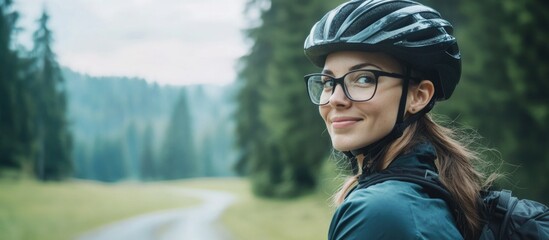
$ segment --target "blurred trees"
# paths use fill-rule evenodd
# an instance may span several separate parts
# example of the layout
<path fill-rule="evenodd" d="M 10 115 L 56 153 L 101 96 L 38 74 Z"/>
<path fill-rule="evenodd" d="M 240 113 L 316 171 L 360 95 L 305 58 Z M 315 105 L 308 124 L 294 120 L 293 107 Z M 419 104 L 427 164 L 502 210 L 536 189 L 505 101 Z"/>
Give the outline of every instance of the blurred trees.
<path fill-rule="evenodd" d="M 74 156 L 75 178 L 90 179 L 110 182 L 130 179 L 150 181 L 168 179 L 187 178 L 193 176 L 230 176 L 235 174 L 230 167 L 234 162 L 236 151 L 232 142 L 233 135 L 231 127 L 235 122 L 229 117 L 234 108 L 229 100 L 234 91 L 231 86 L 161 86 L 155 83 L 149 83 L 139 78 L 115 77 L 92 77 L 64 69 L 69 97 L 69 118 L 72 124 L 75 150 Z"/>
<path fill-rule="evenodd" d="M 90 174 L 89 179 L 92 179 L 107 182 L 115 182 L 126 178 L 129 171 L 125 164 L 127 164 L 123 149 L 123 141 L 118 137 L 97 137 L 95 140 L 92 150 L 92 161 L 90 161 L 89 170 Z"/>
<path fill-rule="evenodd" d="M 156 143 L 163 137 L 163 131 L 169 120 L 169 116 L 177 99 L 180 88 L 176 87 L 161 86 L 157 84 L 147 83 L 144 79 L 121 77 L 94 77 L 74 72 L 64 67 L 63 74 L 66 80 L 66 86 L 69 99 L 68 113 L 74 140 L 74 164 L 75 172 L 74 177 L 79 178 L 106 181 L 116 181 L 124 179 L 138 179 L 142 176 L 141 169 L 145 145 L 152 165 L 157 159 L 156 153 L 161 144 Z M 117 176 L 109 177 L 102 170 L 114 172 Z M 111 169 L 121 165 L 122 171 Z M 145 178 L 152 180 L 152 175 Z M 149 127 L 151 132 L 146 133 Z"/>
<path fill-rule="evenodd" d="M 38 22 L 39 27 L 33 36 L 34 42 L 34 46 L 31 52 L 31 63 L 29 66 L 28 82 L 34 105 L 34 125 L 36 133 L 35 140 L 36 153 L 34 170 L 37 177 L 42 180 L 57 180 L 69 176 L 72 172 L 72 163 L 71 154 L 72 142 L 71 135 L 68 129 L 68 123 L 66 117 L 66 96 L 64 80 L 59 66 L 56 60 L 56 57 L 51 48 L 52 42 L 52 34 L 48 27 L 49 15 L 44 11 Z"/>
<path fill-rule="evenodd" d="M 461 82 L 451 100 L 441 104 L 435 109 L 478 130 L 485 139 L 485 144 L 500 151 L 504 161 L 521 166 L 516 172 L 511 167 L 511 179 L 522 196 L 548 202 L 549 177 L 545 173 L 549 168 L 549 152 L 547 148 L 549 132 L 549 84 L 543 79 L 549 72 L 549 46 L 545 43 L 549 38 L 549 33 L 543 29 L 549 24 L 549 9 L 542 1 L 534 0 L 517 1 L 509 0 L 474 1 L 470 0 L 434 1 L 424 0 L 423 2 L 440 11 L 455 27 L 463 58 L 463 73 Z M 270 196 L 283 196 L 292 195 L 315 186 L 317 168 L 328 153 L 327 134 L 323 134 L 323 127 L 316 108 L 308 102 L 302 76 L 314 70 L 303 56 L 303 42 L 311 27 L 335 2 L 323 0 L 312 0 L 296 3 L 289 1 L 250 0 L 248 8 L 260 12 L 260 24 L 248 30 L 247 35 L 253 44 L 250 53 L 242 58 L 239 76 L 241 87 L 238 97 L 237 128 L 238 145 L 244 150 L 236 169 L 251 176 L 256 194 Z"/>
<path fill-rule="evenodd" d="M 249 174 L 252 179 L 254 192 L 260 195 L 284 197 L 297 195 L 315 189 L 318 172 L 329 150 L 327 137 L 321 137 L 323 125 L 318 116 L 317 109 L 307 98 L 302 77 L 304 72 L 319 71 L 307 62 L 303 54 L 303 42 L 313 22 L 322 16 L 327 9 L 335 4 L 320 0 L 294 1 L 289 0 L 271 1 L 256 0 L 248 3 L 249 11 L 260 12 L 261 25 L 247 30 L 247 36 L 253 41 L 252 52 L 242 58 L 242 67 L 240 71 L 241 87 L 237 100 L 239 104 L 237 114 L 237 141 L 243 149 L 243 153 L 237 165 L 239 172 Z"/>
<path fill-rule="evenodd" d="M 194 177 L 199 175 L 198 167 L 195 158 L 194 146 L 191 128 L 191 122 L 188 101 L 186 91 L 182 90 L 171 117 L 170 123 L 166 131 L 165 138 L 161 154 L 161 159 L 159 168 L 163 173 L 163 177 L 167 179 L 173 179 Z"/>
<path fill-rule="evenodd" d="M 231 167 L 236 155 L 234 147 L 232 129 L 234 122 L 229 116 L 234 109 L 234 103 L 229 100 L 235 89 L 230 86 L 161 86 L 155 83 L 149 83 L 139 78 L 115 77 L 95 77 L 76 73 L 65 68 L 64 73 L 67 83 L 67 91 L 69 95 L 69 117 L 74 135 L 74 147 L 75 177 L 80 178 L 107 181 L 116 181 L 125 179 L 142 180 L 161 180 L 167 178 L 166 171 L 178 178 L 193 176 L 222 176 L 235 175 Z M 125 171 L 116 171 L 116 178 L 104 178 L 100 171 L 120 165 Z M 172 156 L 180 159 L 172 159 L 180 165 L 170 165 L 162 161 L 170 159 L 164 151 L 171 151 Z M 184 155 L 172 154 L 182 150 L 195 153 L 192 159 L 183 159 Z M 184 138 L 174 138 L 168 142 L 167 134 L 175 135 L 175 131 L 184 131 Z M 191 161 L 196 166 L 181 170 L 180 161 Z M 98 145 L 102 140 L 114 145 L 118 151 L 112 151 L 104 145 Z M 183 100 L 187 101 L 179 106 L 175 105 Z M 181 117 L 175 118 L 176 110 Z M 164 144 L 173 144 L 165 148 Z M 193 170 L 192 174 L 184 173 Z M 102 167 L 92 167 L 98 164 Z M 180 100 L 183 95 L 187 97 Z"/>
<path fill-rule="evenodd" d="M 549 7 L 541 1 L 533 0 L 516 1 L 510 0 L 490 1 L 459 1 L 459 5 L 454 4 L 447 8 L 459 9 L 457 33 L 462 52 L 463 66 L 462 80 L 450 105 L 444 103 L 442 111 L 476 128 L 485 139 L 486 144 L 499 150 L 504 161 L 520 168 L 510 167 L 505 169 L 513 174 L 510 177 L 512 188 L 522 196 L 549 202 L 549 178 L 546 173 L 549 169 L 549 151 L 546 147 L 549 143 L 549 82 L 543 79 L 549 74 L 549 47 L 547 43 L 549 32 L 544 30 L 549 23 Z M 438 1 L 438 5 L 446 3 Z"/>
<path fill-rule="evenodd" d="M 143 137 L 143 143 L 141 147 L 140 163 L 139 168 L 139 178 L 145 180 L 152 180 L 158 176 L 157 164 L 156 164 L 154 155 L 153 146 L 153 131 L 151 126 L 147 124 Z"/>
<path fill-rule="evenodd" d="M 18 106 L 18 102 L 23 102 L 26 96 L 22 88 L 23 82 L 18 73 L 19 59 L 15 51 L 12 50 L 13 42 L 12 36 L 16 26 L 18 15 L 12 8 L 12 1 L 6 0 L 1 0 L 0 3 L 0 168 L 5 169 L 17 170 L 21 169 L 24 163 L 28 161 L 29 156 L 24 151 L 30 147 L 30 141 L 27 135 L 27 121 L 21 121 L 28 112 L 25 105 Z"/>
<path fill-rule="evenodd" d="M 15 51 L 17 44 L 14 40 L 13 35 L 16 28 L 17 13 L 11 9 L 11 1 L 2 1 L 0 5 L 1 10 L 0 23 L 0 63 L 1 67 L 0 82 L 0 130 L 0 169 L 5 172 L 8 168 L 15 172 L 24 172 L 29 175 L 33 175 L 42 180 L 58 180 L 69 176 L 72 170 L 71 159 L 71 139 L 66 120 L 66 102 L 63 79 L 54 55 L 50 48 L 52 41 L 51 32 L 48 28 L 48 14 L 44 12 L 38 22 L 39 26 L 34 35 L 34 46 L 30 53 L 21 50 Z"/>

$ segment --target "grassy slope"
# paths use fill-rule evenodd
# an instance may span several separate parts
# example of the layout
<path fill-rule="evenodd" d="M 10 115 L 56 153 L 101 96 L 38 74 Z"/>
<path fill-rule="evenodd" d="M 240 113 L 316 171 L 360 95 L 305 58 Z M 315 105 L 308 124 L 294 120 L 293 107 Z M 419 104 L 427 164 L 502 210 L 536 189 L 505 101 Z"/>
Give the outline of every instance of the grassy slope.
<path fill-rule="evenodd" d="M 145 185 L 129 184 L 121 184 L 113 185 L 83 182 L 49 183 L 40 183 L 29 181 L 18 182 L 0 181 L 0 234 L 2 239 L 70 239 L 83 232 L 117 220 L 148 212 L 165 209 L 187 207 L 198 203 L 196 199 L 191 199 L 175 192 L 169 188 L 160 187 L 156 184 Z"/>
<path fill-rule="evenodd" d="M 251 239 L 276 240 L 280 239 L 289 240 L 326 239 L 329 222 L 331 215 L 331 210 L 328 206 L 327 202 L 317 195 L 312 195 L 291 200 L 283 200 L 261 199 L 249 195 L 241 196 L 240 202 L 239 202 L 227 210 L 222 219 L 225 224 L 231 231 L 234 235 L 235 239 L 246 240 Z"/>

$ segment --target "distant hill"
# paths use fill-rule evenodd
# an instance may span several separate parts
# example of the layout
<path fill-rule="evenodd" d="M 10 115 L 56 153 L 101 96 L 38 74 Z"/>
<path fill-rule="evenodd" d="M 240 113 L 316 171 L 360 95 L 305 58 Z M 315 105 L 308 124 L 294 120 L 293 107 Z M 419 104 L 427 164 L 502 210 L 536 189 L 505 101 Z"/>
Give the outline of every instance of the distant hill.
<path fill-rule="evenodd" d="M 128 179 L 140 179 L 139 172 L 145 130 L 151 127 L 153 134 L 151 147 L 156 153 L 161 147 L 167 126 L 181 91 L 186 91 L 189 101 L 189 109 L 193 127 L 193 141 L 200 155 L 198 161 L 204 164 L 203 171 L 200 175 L 207 176 L 226 176 L 233 175 L 232 166 L 236 158 L 233 129 L 234 123 L 232 116 L 235 106 L 233 99 L 235 88 L 205 85 L 197 85 L 181 87 L 171 86 L 161 86 L 139 78 L 117 77 L 99 77 L 82 74 L 63 68 L 63 74 L 65 79 L 68 99 L 68 117 L 74 140 L 74 150 L 75 176 L 79 178 L 113 181 Z"/>
<path fill-rule="evenodd" d="M 139 78 L 115 77 L 98 77 L 80 74 L 65 68 L 63 72 L 65 79 L 69 105 L 69 119 L 76 138 L 81 141 L 89 141 L 98 136 L 118 135 L 131 125 L 136 125 L 140 128 L 147 124 L 152 124 L 157 130 L 161 130 L 167 122 L 182 87 L 164 86 L 149 83 Z"/>

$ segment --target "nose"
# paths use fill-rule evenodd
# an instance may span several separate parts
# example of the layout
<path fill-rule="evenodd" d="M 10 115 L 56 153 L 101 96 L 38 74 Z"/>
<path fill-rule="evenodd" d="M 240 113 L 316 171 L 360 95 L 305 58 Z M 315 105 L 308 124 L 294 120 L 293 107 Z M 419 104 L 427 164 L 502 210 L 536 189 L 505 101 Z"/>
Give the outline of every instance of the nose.
<path fill-rule="evenodd" d="M 344 91 L 342 86 L 339 84 L 338 83 L 335 87 L 333 94 L 330 96 L 329 103 L 331 105 L 334 107 L 344 107 L 350 105 L 351 101 L 346 95 Z"/>

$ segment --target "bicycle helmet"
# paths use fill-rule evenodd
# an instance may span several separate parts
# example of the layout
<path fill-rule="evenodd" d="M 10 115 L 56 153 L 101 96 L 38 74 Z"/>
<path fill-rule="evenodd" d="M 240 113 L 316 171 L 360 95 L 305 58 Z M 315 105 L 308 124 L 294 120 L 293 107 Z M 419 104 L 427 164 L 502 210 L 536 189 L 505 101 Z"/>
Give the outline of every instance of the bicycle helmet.
<path fill-rule="evenodd" d="M 367 146 L 344 153 L 351 159 L 360 154 L 367 155 L 377 154 L 385 146 L 402 135 L 406 127 L 433 108 L 435 101 L 448 99 L 452 94 L 460 78 L 461 70 L 461 58 L 456 39 L 452 35 L 453 29 L 452 25 L 433 9 L 411 0 L 352 0 L 341 5 L 330 11 L 312 27 L 311 31 L 304 44 L 305 54 L 312 63 L 319 67 L 323 67 L 327 56 L 331 53 L 339 51 L 355 51 L 384 52 L 403 62 L 405 66 L 406 76 L 410 77 L 412 68 L 425 74 L 424 78 L 432 81 L 435 88 L 434 97 L 426 107 L 417 113 L 404 118 L 404 110 L 406 101 L 409 78 L 404 79 L 403 86 L 396 123 L 390 133 L 374 143 Z M 356 173 L 356 162 L 351 162 Z"/>
<path fill-rule="evenodd" d="M 333 52 L 346 50 L 357 51 L 377 51 L 386 53 L 406 63 L 412 68 L 425 73 L 435 86 L 434 100 L 445 100 L 451 96 L 460 78 L 461 70 L 461 57 L 456 39 L 452 36 L 453 30 L 452 25 L 433 9 L 416 2 L 408 0 L 353 0 L 339 6 L 328 13 L 312 27 L 311 31 L 304 44 L 305 54 L 312 63 L 319 67 L 323 67 L 327 55 Z"/>

